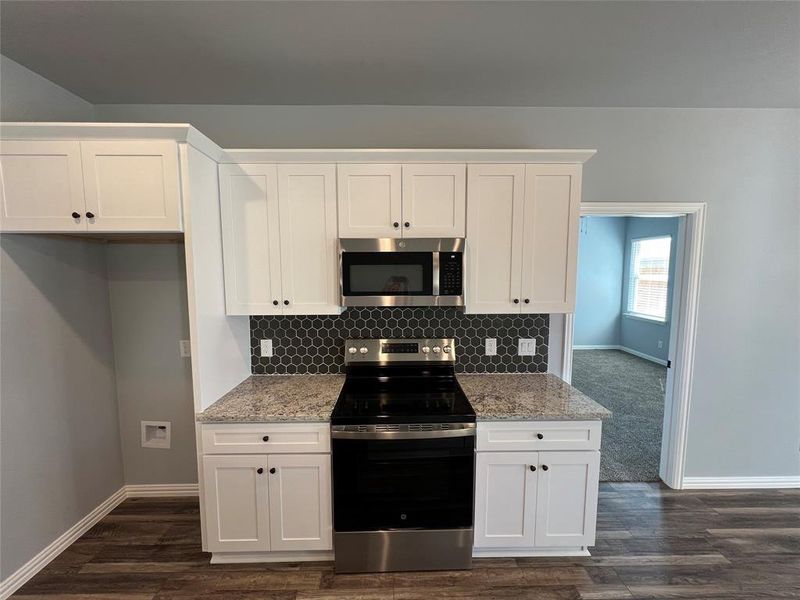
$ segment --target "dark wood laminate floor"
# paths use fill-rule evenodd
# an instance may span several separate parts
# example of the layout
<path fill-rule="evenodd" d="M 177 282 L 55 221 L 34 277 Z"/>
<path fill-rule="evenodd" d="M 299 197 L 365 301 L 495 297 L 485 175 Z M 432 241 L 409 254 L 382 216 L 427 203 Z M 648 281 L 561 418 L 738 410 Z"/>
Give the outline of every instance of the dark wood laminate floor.
<path fill-rule="evenodd" d="M 331 563 L 212 565 L 201 551 L 197 500 L 191 499 L 131 499 L 122 504 L 18 591 L 17 600 L 189 600 L 193 599 L 268 600 L 351 599 L 356 600 L 525 599 L 550 600 L 646 598 L 800 598 L 800 490 L 724 491 L 673 491 L 656 484 L 602 484 L 598 522 L 598 540 L 591 557 L 555 559 L 477 559 L 472 571 L 373 575 L 334 575 Z"/>

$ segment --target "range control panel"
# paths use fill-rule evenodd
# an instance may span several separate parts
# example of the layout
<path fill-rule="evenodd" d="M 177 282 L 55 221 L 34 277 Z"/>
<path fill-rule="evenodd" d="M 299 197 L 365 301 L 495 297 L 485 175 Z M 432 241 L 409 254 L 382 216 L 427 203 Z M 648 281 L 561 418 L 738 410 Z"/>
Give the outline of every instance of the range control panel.
<path fill-rule="evenodd" d="M 423 362 L 427 361 L 446 362 L 455 362 L 455 341 L 451 338 L 427 338 L 423 339 L 381 339 L 359 340 L 347 340 L 344 347 L 345 363 L 370 362 L 384 363 L 397 362 Z"/>

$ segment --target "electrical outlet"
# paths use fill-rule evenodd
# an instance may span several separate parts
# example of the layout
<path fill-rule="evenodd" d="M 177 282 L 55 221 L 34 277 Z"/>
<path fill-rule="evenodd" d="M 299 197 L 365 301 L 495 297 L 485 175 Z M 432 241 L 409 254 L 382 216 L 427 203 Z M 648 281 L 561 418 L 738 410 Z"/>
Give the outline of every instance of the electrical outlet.
<path fill-rule="evenodd" d="M 271 339 L 261 339 L 260 342 L 260 357 L 273 357 L 273 345 Z"/>
<path fill-rule="evenodd" d="M 536 339 L 524 338 L 520 338 L 518 342 L 518 356 L 536 356 Z"/>
<path fill-rule="evenodd" d="M 191 348 L 189 340 L 179 340 L 179 346 L 180 356 L 186 358 L 191 356 Z"/>
<path fill-rule="evenodd" d="M 663 340 L 658 340 L 658 347 L 659 349 L 663 348 Z"/>
<path fill-rule="evenodd" d="M 496 338 L 486 338 L 485 341 L 485 356 L 493 356 L 497 355 L 497 342 Z"/>

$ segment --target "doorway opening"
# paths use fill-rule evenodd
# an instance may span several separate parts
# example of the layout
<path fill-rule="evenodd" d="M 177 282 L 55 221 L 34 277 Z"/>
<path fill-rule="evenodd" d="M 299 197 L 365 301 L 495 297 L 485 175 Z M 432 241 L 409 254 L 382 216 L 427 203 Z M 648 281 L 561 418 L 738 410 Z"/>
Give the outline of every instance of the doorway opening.
<path fill-rule="evenodd" d="M 603 428 L 601 481 L 663 481 L 672 488 L 682 489 L 693 365 L 706 204 L 644 203 L 588 203 L 581 206 L 576 313 L 564 316 L 561 363 L 561 377 L 614 412 Z"/>

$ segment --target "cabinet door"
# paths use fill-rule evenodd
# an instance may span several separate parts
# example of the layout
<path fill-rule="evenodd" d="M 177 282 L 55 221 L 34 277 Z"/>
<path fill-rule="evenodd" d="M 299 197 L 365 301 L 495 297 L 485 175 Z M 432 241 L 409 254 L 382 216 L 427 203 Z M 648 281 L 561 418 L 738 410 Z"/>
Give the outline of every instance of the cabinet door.
<path fill-rule="evenodd" d="M 255 455 L 237 456 L 205 456 L 203 460 L 204 478 L 203 482 L 207 533 L 207 547 L 210 552 L 265 551 L 270 549 L 269 530 L 267 457 Z"/>
<path fill-rule="evenodd" d="M 304 165 L 278 165 L 278 190 L 280 221 L 282 304 L 284 314 L 340 314 L 337 244 L 335 165 L 308 164 Z"/>
<path fill-rule="evenodd" d="M 540 452 L 539 457 L 540 466 L 537 498 L 535 543 L 537 547 L 589 546 L 594 544 L 598 495 L 600 453 L 596 451 L 584 452 Z"/>
<path fill-rule="evenodd" d="M 70 232 L 86 230 L 84 191 L 79 142 L 65 141 L 1 141 L 0 146 L 0 202 L 2 206 L 0 217 L 0 230 L 8 232 Z M 73 213 L 80 215 L 74 219 Z"/>
<path fill-rule="evenodd" d="M 537 472 L 531 470 L 531 466 L 537 466 L 539 453 L 531 452 L 490 452 L 476 454 L 475 540 L 474 547 L 489 548 L 531 548 L 534 544 L 534 536 L 537 483 Z"/>
<path fill-rule="evenodd" d="M 523 241 L 524 165 L 493 164 L 489 165 L 468 165 L 467 241 L 466 313 L 511 313 L 520 312 L 521 264 Z"/>
<path fill-rule="evenodd" d="M 579 227 L 581 188 L 581 165 L 528 164 L 526 168 L 525 201 L 524 219 L 525 225 L 523 259 L 522 312 L 547 313 L 574 312 L 575 302 L 577 254 Z"/>
<path fill-rule="evenodd" d="M 116 232 L 143 232 L 182 231 L 180 182 L 177 144 L 172 141 L 83 141 L 81 145 L 87 211 L 95 216 L 88 219 L 88 230 L 93 231 Z"/>
<path fill-rule="evenodd" d="M 219 166 L 226 310 L 227 315 L 252 315 L 281 314 L 282 301 L 280 269 L 280 251 L 277 172 L 274 164 L 223 164 Z"/>
<path fill-rule="evenodd" d="M 339 164 L 338 169 L 338 208 L 339 238 L 394 238 L 401 237 L 401 166 L 397 164 Z"/>
<path fill-rule="evenodd" d="M 269 460 L 270 474 L 269 490 L 271 533 L 271 547 L 272 551 L 289 550 L 328 550 L 332 548 L 332 515 L 330 454 L 297 454 L 295 455 L 270 455 Z"/>
<path fill-rule="evenodd" d="M 404 237 L 439 237 L 448 238 L 465 236 L 466 203 L 466 166 L 462 164 L 409 164 L 402 167 L 403 178 L 402 199 L 402 221 Z"/>

